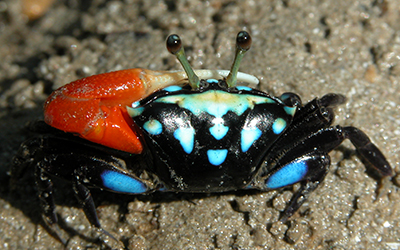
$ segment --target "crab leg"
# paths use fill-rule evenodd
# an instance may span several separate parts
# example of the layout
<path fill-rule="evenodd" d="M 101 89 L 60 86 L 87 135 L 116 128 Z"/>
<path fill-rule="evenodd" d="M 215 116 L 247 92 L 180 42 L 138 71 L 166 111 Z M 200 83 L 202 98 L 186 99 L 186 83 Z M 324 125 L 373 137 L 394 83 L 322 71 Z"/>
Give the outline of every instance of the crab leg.
<path fill-rule="evenodd" d="M 301 187 L 294 196 L 289 205 L 284 212 L 281 220 L 284 221 L 292 215 L 301 205 L 306 199 L 309 193 L 314 190 L 323 179 L 328 171 L 330 164 L 330 158 L 327 153 L 334 149 L 346 139 L 350 139 L 353 144 L 361 155 L 370 162 L 377 171 L 384 177 L 392 177 L 392 171 L 389 164 L 383 155 L 375 145 L 371 143 L 368 137 L 361 131 L 353 127 L 343 127 L 337 126 L 320 130 L 304 139 L 300 144 L 294 145 L 284 154 L 278 153 L 277 159 L 273 162 L 267 175 L 261 178 L 264 180 L 264 187 L 259 188 L 263 190 L 268 190 L 275 189 L 301 182 Z M 304 154 L 306 152 L 310 153 Z"/>
<path fill-rule="evenodd" d="M 57 216 L 55 211 L 53 179 L 57 177 L 72 180 L 75 195 L 82 206 L 86 216 L 92 226 L 114 238 L 102 228 L 98 218 L 94 202 L 88 187 L 95 187 L 119 193 L 138 194 L 152 192 L 160 188 L 160 185 L 150 178 L 148 173 L 144 174 L 148 178 L 144 180 L 138 177 L 144 172 L 141 168 L 131 169 L 132 172 L 126 170 L 126 161 L 122 158 L 106 154 L 102 149 L 90 143 L 82 144 L 82 140 L 77 137 L 68 139 L 51 135 L 44 135 L 39 140 L 33 139 L 26 142 L 26 145 L 36 144 L 38 148 L 31 152 L 29 150 L 19 157 L 26 159 L 33 159 L 27 164 L 35 166 L 35 176 L 39 195 L 44 212 L 43 218 L 46 224 L 61 241 L 66 242 L 61 236 L 57 225 Z M 120 152 L 122 157 L 133 157 L 126 153 Z M 136 161 L 141 161 L 139 155 Z M 69 169 L 64 166 L 71 166 Z"/>
<path fill-rule="evenodd" d="M 308 198 L 309 194 L 318 187 L 318 186 L 324 179 L 329 170 L 330 162 L 330 158 L 327 153 L 317 152 L 313 152 L 303 155 L 295 159 L 280 166 L 280 164 L 277 165 L 277 170 L 275 171 L 265 179 L 265 187 L 270 190 L 279 188 L 299 182 L 302 183 L 298 191 L 294 194 L 289 204 L 286 208 L 281 217 L 281 221 L 284 222 L 293 215 Z"/>
<path fill-rule="evenodd" d="M 288 93 L 282 97 L 283 101 L 297 104 L 299 109 L 294 118 L 293 123 L 298 125 L 290 127 L 280 139 L 275 144 L 266 157 L 271 160 L 264 166 L 260 173 L 267 173 L 256 178 L 253 187 L 263 190 L 269 190 L 291 185 L 295 183 L 301 183 L 301 187 L 293 197 L 290 203 L 283 213 L 281 220 L 284 221 L 292 215 L 301 205 L 306 200 L 309 193 L 311 193 L 325 177 L 329 169 L 330 161 L 329 152 L 336 148 L 346 139 L 350 140 L 362 157 L 369 161 L 374 168 L 385 178 L 389 178 L 393 175 L 391 167 L 384 156 L 377 147 L 373 144 L 365 133 L 358 129 L 353 127 L 342 127 L 340 126 L 330 127 L 333 121 L 334 116 L 331 107 L 344 102 L 344 96 L 336 94 L 328 94 L 319 99 L 315 99 L 304 106 L 302 106 L 299 98 L 295 95 Z M 303 131 L 315 132 L 310 134 Z M 293 137 L 298 139 L 293 141 Z"/>

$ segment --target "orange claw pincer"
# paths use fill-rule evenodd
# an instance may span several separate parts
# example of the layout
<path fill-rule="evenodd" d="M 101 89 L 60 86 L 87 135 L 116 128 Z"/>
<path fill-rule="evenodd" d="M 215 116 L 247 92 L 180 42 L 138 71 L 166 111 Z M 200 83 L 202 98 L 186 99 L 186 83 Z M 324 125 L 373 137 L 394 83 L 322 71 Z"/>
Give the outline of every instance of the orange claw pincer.
<path fill-rule="evenodd" d="M 186 76 L 183 72 L 177 72 L 155 71 L 138 68 L 136 68 L 95 75 L 72 82 L 58 89 L 51 94 L 47 100 L 44 107 L 44 118 L 46 123 L 53 127 L 66 132 L 74 133 L 85 139 L 108 147 L 127 152 L 136 154 L 140 154 L 143 149 L 139 134 L 127 112 L 126 107 L 159 89 L 181 82 Z"/>

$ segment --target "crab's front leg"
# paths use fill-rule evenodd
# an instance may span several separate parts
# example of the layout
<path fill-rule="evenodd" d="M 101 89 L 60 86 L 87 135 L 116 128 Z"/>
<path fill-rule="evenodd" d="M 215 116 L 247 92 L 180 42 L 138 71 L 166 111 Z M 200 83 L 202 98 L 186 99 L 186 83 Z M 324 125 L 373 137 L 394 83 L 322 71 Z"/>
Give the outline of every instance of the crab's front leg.
<path fill-rule="evenodd" d="M 328 154 L 320 152 L 312 152 L 295 158 L 291 161 L 283 164 L 279 163 L 275 166 L 276 170 L 263 178 L 263 182 L 264 190 L 271 190 L 280 188 L 300 182 L 301 186 L 293 196 L 291 199 L 289 204 L 283 213 L 280 220 L 284 222 L 294 214 L 308 198 L 309 194 L 316 189 L 323 180 L 328 172 L 330 164 L 330 158 Z"/>
<path fill-rule="evenodd" d="M 353 127 L 343 127 L 339 126 L 331 127 L 334 115 L 331 107 L 343 102 L 345 97 L 335 94 L 328 94 L 320 99 L 316 99 L 300 108 L 293 120 L 294 123 L 276 143 L 267 156 L 268 164 L 264 166 L 259 177 L 255 181 L 257 188 L 264 190 L 276 189 L 296 183 L 301 183 L 299 190 L 295 193 L 288 206 L 283 213 L 281 221 L 285 221 L 297 211 L 307 198 L 310 193 L 323 181 L 329 169 L 330 163 L 330 158 L 328 153 L 340 145 L 345 139 L 349 139 L 353 144 L 362 157 L 369 161 L 374 168 L 384 177 L 392 177 L 392 169 L 384 156 L 380 151 L 361 130 Z"/>

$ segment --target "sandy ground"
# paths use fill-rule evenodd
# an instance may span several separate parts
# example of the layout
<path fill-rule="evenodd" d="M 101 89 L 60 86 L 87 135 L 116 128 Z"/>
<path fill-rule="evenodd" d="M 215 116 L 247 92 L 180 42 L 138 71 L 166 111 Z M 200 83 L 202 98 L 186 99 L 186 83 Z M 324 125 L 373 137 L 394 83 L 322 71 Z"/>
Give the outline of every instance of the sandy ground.
<path fill-rule="evenodd" d="M 127 68 L 140 67 L 160 70 L 181 69 L 175 58 L 165 49 L 165 38 L 172 33 L 180 34 L 186 47 L 189 60 L 195 68 L 229 69 L 233 56 L 236 33 L 243 29 L 252 34 L 253 46 L 243 60 L 241 71 L 255 75 L 261 80 L 261 89 L 275 95 L 290 91 L 298 93 L 304 101 L 332 92 L 345 94 L 349 102 L 337 108 L 336 123 L 361 127 L 382 150 L 397 173 L 390 183 L 388 191 L 376 201 L 377 178 L 369 173 L 349 142 L 332 152 L 332 166 L 326 179 L 301 208 L 286 224 L 277 223 L 279 215 L 292 195 L 292 188 L 265 193 L 245 192 L 205 195 L 177 195 L 173 193 L 157 193 L 147 196 L 129 196 L 93 191 L 100 219 L 104 228 L 123 242 L 128 249 L 400 249 L 400 153 L 400 0 L 360 1 L 226 1 L 102 1 L 57 1 L 41 18 L 29 22 L 21 12 L 21 2 L 9 0 L 0 3 L 0 156 L 0 249 L 62 249 L 62 244 L 50 235 L 41 222 L 41 213 L 31 173 L 27 173 L 12 192 L 9 186 L 11 160 L 19 146 L 29 135 L 23 128 L 27 121 L 42 118 L 42 105 L 47 95 L 54 89 L 73 80 L 94 74 Z M 66 249 L 107 249 L 118 246 L 111 241 L 104 245 L 95 231 L 91 229 L 68 184 L 56 183 L 56 202 L 63 236 L 69 240 Z"/>

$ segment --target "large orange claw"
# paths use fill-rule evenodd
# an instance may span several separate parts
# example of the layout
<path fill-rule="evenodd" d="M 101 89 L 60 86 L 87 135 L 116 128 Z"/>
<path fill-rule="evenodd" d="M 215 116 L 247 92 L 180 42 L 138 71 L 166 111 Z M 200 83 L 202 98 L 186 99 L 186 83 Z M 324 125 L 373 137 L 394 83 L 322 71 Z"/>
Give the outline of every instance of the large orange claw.
<path fill-rule="evenodd" d="M 126 111 L 126 106 L 131 104 L 142 97 L 145 93 L 145 86 L 140 78 L 143 69 L 131 69 L 96 75 L 75 81 L 58 89 L 51 94 L 45 104 L 45 122 L 54 127 L 63 131 L 74 133 L 90 141 L 97 143 L 116 149 L 136 154 L 141 153 L 143 149 L 139 137 L 138 132 L 133 129 L 131 120 Z"/>
<path fill-rule="evenodd" d="M 98 143 L 116 149 L 136 154 L 141 153 L 143 149 L 138 132 L 134 129 L 133 122 L 127 113 L 126 106 L 131 106 L 132 103 L 165 86 L 174 84 L 182 79 L 182 73 L 172 73 L 139 69 L 130 69 L 96 75 L 78 80 L 64 86 L 54 91 L 46 101 L 44 109 L 45 122 L 51 126 L 66 132 L 75 133 L 81 137 L 93 142 Z"/>

